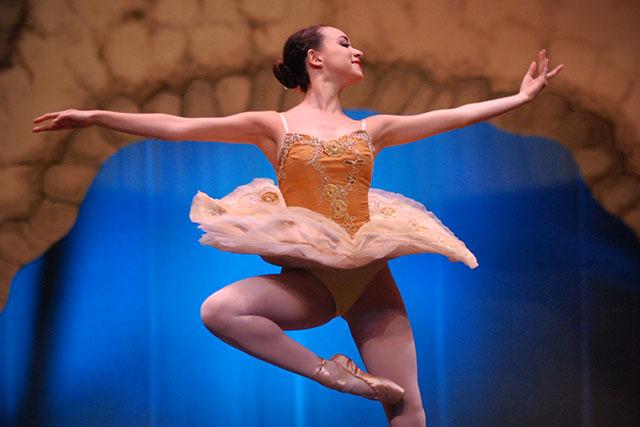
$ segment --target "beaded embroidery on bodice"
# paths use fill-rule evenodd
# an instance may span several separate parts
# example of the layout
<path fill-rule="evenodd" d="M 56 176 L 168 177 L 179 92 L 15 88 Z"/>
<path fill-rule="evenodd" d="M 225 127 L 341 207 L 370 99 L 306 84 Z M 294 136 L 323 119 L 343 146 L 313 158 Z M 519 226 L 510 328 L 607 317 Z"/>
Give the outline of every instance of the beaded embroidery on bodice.
<path fill-rule="evenodd" d="M 285 139 L 278 159 L 277 180 L 287 206 L 299 206 L 314 210 L 330 218 L 347 231 L 351 237 L 365 223 L 369 221 L 368 193 L 370 188 L 375 148 L 369 135 L 365 129 L 366 124 L 363 119 L 361 128 L 334 139 L 324 140 L 308 134 L 289 132 L 285 117 L 280 113 L 285 129 Z"/>

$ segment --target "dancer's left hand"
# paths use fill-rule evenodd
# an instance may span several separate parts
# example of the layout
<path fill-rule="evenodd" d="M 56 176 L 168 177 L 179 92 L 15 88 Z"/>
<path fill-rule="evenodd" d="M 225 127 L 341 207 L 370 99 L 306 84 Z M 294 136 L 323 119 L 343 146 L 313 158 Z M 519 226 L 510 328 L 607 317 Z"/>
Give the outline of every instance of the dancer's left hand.
<path fill-rule="evenodd" d="M 548 81 L 557 75 L 560 70 L 564 68 L 564 64 L 559 65 L 549 72 L 548 71 L 549 58 L 546 55 L 546 49 L 542 49 L 539 53 L 538 62 L 534 61 L 530 64 L 529 68 L 523 79 L 520 89 L 520 94 L 522 94 L 529 100 L 534 99 L 543 88 L 546 87 Z M 537 77 L 533 76 L 537 67 Z"/>

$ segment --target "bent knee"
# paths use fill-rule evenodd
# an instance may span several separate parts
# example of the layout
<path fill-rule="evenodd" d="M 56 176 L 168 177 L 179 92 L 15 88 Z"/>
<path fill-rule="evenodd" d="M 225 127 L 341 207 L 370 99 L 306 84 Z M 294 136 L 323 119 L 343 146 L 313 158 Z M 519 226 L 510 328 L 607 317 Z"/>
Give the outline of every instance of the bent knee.
<path fill-rule="evenodd" d="M 227 328 L 231 320 L 236 314 L 231 304 L 224 299 L 213 295 L 211 295 L 202 303 L 200 313 L 202 322 L 206 326 L 208 330 L 215 334 L 223 334 Z"/>

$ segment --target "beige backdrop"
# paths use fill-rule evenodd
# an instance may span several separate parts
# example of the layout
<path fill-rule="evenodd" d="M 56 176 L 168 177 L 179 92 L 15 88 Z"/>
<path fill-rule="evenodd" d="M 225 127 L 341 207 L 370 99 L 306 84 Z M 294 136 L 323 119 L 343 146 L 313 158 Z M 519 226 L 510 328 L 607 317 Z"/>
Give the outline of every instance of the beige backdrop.
<path fill-rule="evenodd" d="M 103 162 L 122 146 L 140 139 L 94 127 L 73 131 L 31 133 L 33 118 L 46 112 L 70 108 L 169 113 L 190 116 L 223 116 L 245 110 L 286 109 L 298 101 L 300 95 L 282 89 L 271 73 L 271 63 L 280 56 L 285 38 L 298 28 L 317 22 L 340 27 L 364 53 L 365 82 L 345 91 L 344 106 L 398 114 L 412 114 L 516 93 L 524 73 L 540 48 L 547 47 L 552 67 L 563 62 L 566 68 L 534 102 L 491 121 L 496 126 L 515 133 L 551 137 L 571 150 L 590 189 L 605 209 L 620 218 L 640 236 L 640 97 L 639 68 L 640 10 L 637 0 L 525 0 L 350 1 L 274 0 L 40 0 L 32 2 L 9 0 L 0 3 L 0 125 L 3 130 L 0 139 L 0 308 L 5 304 L 11 280 L 21 266 L 35 259 L 66 234 L 74 224 L 80 203 Z"/>

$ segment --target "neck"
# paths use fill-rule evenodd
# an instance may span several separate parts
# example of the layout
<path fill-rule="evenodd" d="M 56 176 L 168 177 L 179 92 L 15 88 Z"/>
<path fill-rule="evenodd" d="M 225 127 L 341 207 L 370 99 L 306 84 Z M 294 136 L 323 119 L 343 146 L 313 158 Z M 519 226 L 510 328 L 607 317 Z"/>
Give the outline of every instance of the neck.
<path fill-rule="evenodd" d="M 317 81 L 313 81 L 300 104 L 300 106 L 310 110 L 317 110 L 331 114 L 338 114 L 342 115 L 343 113 L 340 101 L 341 88 L 333 82 L 323 81 L 315 80 Z"/>

